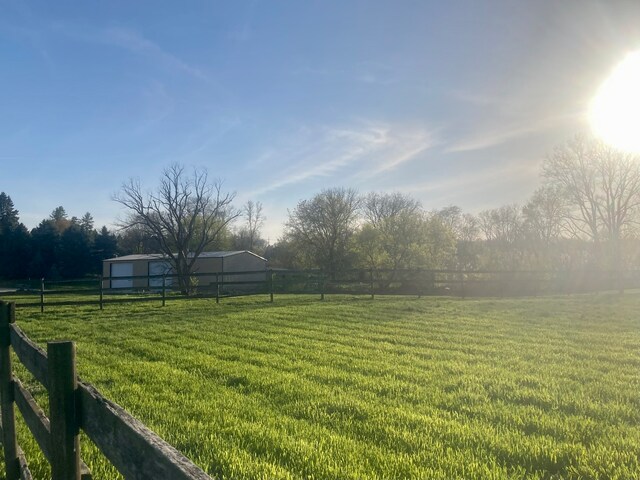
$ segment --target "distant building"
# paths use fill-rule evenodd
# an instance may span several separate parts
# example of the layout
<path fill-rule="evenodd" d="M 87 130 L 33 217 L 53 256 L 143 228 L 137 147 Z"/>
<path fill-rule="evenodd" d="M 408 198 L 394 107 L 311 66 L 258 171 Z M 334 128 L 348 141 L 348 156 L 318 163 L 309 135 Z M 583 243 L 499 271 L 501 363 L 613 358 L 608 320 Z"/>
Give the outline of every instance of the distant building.
<path fill-rule="evenodd" d="M 164 280 L 160 275 L 167 275 L 165 281 L 167 286 L 177 285 L 177 280 L 171 276 L 175 274 L 170 258 L 163 254 L 145 254 L 141 255 L 130 255 L 103 260 L 103 288 L 134 289 L 161 288 Z M 257 282 L 266 280 L 267 259 L 249 251 L 220 251 L 218 252 L 204 252 L 199 255 L 194 265 L 193 272 L 199 286 L 206 286 L 220 281 L 230 285 L 234 282 Z M 251 274 L 238 274 L 242 272 L 255 272 Z"/>

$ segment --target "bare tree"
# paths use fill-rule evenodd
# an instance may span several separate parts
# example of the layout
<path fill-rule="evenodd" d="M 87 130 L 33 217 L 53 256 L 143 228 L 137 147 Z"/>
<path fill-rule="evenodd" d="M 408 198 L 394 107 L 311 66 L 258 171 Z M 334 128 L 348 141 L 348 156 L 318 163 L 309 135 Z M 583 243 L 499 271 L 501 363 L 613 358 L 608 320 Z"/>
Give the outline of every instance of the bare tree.
<path fill-rule="evenodd" d="M 532 237 L 538 242 L 541 242 L 546 248 L 550 245 L 552 241 L 559 239 L 562 235 L 566 228 L 567 209 L 565 200 L 562 195 L 562 193 L 558 187 L 548 185 L 539 188 L 535 191 L 530 200 L 523 208 L 524 226 L 527 236 Z"/>
<path fill-rule="evenodd" d="M 236 194 L 222 192 L 222 185 L 220 181 L 209 182 L 207 170 L 194 169 L 191 175 L 187 174 L 184 166 L 174 164 L 164 170 L 158 187 L 155 192 L 144 193 L 139 180 L 130 179 L 113 198 L 128 210 L 129 216 L 120 226 L 125 229 L 142 226 L 158 243 L 161 250 L 170 260 L 176 272 L 181 291 L 186 294 L 191 291 L 190 277 L 196 260 L 203 251 L 217 242 L 231 221 L 239 216 L 239 212 L 233 208 L 231 204 Z"/>
<path fill-rule="evenodd" d="M 480 236 L 479 222 L 478 218 L 471 214 L 467 213 L 463 213 L 461 208 L 454 205 L 450 205 L 434 212 L 452 232 L 455 237 L 456 243 L 456 247 L 455 264 L 458 268 L 471 270 L 477 267 L 479 253 L 481 247 L 479 242 Z"/>
<path fill-rule="evenodd" d="M 520 207 L 516 205 L 506 205 L 498 208 L 481 211 L 478 215 L 478 226 L 485 239 L 483 251 L 488 255 L 486 259 L 487 267 L 514 269 L 521 267 L 524 254 L 521 243 L 523 228 L 523 221 Z"/>
<path fill-rule="evenodd" d="M 246 221 L 246 227 L 248 238 L 249 250 L 253 250 L 256 242 L 259 237 L 260 230 L 263 225 L 265 220 L 262 203 L 258 201 L 256 203 L 250 200 L 244 205 L 243 211 Z"/>
<path fill-rule="evenodd" d="M 529 201 L 522 209 L 523 223 L 524 248 L 532 254 L 533 265 L 537 268 L 549 268 L 559 265 L 558 259 L 552 260 L 554 249 L 556 256 L 560 240 L 567 229 L 567 211 L 566 202 L 558 187 L 550 185 L 540 187 L 536 190 Z"/>
<path fill-rule="evenodd" d="M 520 237 L 522 230 L 522 220 L 520 212 L 520 208 L 516 205 L 505 205 L 498 208 L 481 211 L 478 216 L 479 223 L 479 227 L 487 241 L 503 244 L 503 245 L 512 244 Z"/>
<path fill-rule="evenodd" d="M 597 244 L 605 240 L 610 243 L 615 264 L 619 268 L 619 243 L 632 225 L 633 219 L 640 206 L 640 157 L 636 154 L 624 153 L 609 146 L 600 141 L 577 135 L 573 140 L 555 150 L 546 160 L 543 166 L 543 174 L 549 184 L 560 189 L 567 203 L 567 220 L 573 234 L 579 237 L 586 237 Z"/>

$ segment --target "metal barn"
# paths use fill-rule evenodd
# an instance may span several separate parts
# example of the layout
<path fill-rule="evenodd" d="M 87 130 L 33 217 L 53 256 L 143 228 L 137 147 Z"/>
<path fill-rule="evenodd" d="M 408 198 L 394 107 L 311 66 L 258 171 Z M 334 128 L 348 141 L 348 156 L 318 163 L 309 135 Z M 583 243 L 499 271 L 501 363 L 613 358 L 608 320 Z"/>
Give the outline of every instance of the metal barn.
<path fill-rule="evenodd" d="M 165 285 L 170 286 L 176 281 L 170 276 L 175 273 L 169 258 L 162 254 L 135 254 L 103 260 L 103 288 L 124 289 L 134 289 L 157 288 L 162 287 L 163 279 L 159 277 L 152 278 L 157 275 L 168 275 Z M 216 282 L 222 282 L 227 283 L 239 281 L 264 281 L 266 277 L 267 263 L 266 259 L 250 251 L 220 251 L 216 252 L 204 252 L 200 254 L 195 263 L 194 270 L 200 286 L 206 286 Z M 255 272 L 249 274 L 241 272 Z"/>

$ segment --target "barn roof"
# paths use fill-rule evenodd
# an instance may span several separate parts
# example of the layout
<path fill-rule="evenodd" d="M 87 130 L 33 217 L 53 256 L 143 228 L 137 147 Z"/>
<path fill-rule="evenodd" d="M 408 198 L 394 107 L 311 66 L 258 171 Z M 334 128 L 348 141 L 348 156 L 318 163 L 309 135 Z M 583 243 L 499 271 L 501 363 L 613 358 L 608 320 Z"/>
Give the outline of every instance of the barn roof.
<path fill-rule="evenodd" d="M 135 254 L 105 259 L 104 262 L 127 262 L 141 260 L 161 260 L 167 258 L 167 256 L 163 254 Z M 202 252 L 199 256 L 199 258 L 222 258 L 246 253 L 266 261 L 264 258 L 254 253 L 247 250 L 242 250 L 240 251 L 226 251 Z"/>

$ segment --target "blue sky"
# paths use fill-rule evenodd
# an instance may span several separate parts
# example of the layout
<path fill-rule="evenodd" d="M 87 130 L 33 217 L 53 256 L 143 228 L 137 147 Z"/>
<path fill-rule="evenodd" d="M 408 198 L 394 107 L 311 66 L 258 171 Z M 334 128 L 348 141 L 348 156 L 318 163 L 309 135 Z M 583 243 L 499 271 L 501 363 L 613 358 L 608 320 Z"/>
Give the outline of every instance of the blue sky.
<path fill-rule="evenodd" d="M 77 217 L 90 210 L 98 226 L 111 224 L 123 212 L 110 198 L 129 177 L 139 177 L 145 186 L 154 187 L 163 168 L 173 162 L 208 168 L 211 175 L 222 179 L 227 190 L 236 191 L 238 206 L 249 199 L 263 202 L 267 218 L 266 237 L 275 242 L 289 209 L 327 186 L 349 186 L 362 191 L 399 191 L 413 194 L 428 209 L 455 204 L 470 212 L 525 200 L 539 184 L 539 164 L 552 148 L 586 127 L 587 104 L 610 71 L 628 52 L 640 48 L 640 1 L 408 1 L 88 2 L 0 1 L 0 189 L 11 195 L 24 223 L 31 228 L 60 204 Z"/>

